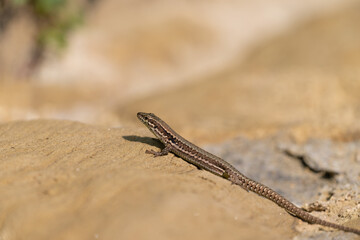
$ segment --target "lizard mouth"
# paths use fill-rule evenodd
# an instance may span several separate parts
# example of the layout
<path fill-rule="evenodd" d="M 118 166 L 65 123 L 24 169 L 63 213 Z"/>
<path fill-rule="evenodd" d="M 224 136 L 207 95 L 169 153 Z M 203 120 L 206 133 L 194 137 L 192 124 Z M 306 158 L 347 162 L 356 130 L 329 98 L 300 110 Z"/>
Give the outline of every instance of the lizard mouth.
<path fill-rule="evenodd" d="M 145 122 L 147 119 L 147 113 L 142 112 L 138 112 L 137 115 L 138 119 L 142 121 L 143 122 Z"/>

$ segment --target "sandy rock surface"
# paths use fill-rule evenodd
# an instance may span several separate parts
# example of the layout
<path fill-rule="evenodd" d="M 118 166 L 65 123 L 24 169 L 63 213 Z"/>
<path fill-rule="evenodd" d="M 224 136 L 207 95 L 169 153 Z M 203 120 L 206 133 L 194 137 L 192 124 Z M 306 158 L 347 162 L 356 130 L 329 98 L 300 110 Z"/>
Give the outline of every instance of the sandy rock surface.
<path fill-rule="evenodd" d="M 1 171 L 0 194 L 0 239 L 185 239 L 197 239 L 201 238 L 214 239 L 222 238 L 231 239 L 280 239 L 287 239 L 294 234 L 294 225 L 297 220 L 270 202 L 253 194 L 247 193 L 223 179 L 201 170 L 172 155 L 156 159 L 144 153 L 145 149 L 153 148 L 160 145 L 144 130 L 104 128 L 90 126 L 75 122 L 38 120 L 38 121 L 8 123 L 0 126 L 1 157 L 0 168 L 7 171 Z"/>

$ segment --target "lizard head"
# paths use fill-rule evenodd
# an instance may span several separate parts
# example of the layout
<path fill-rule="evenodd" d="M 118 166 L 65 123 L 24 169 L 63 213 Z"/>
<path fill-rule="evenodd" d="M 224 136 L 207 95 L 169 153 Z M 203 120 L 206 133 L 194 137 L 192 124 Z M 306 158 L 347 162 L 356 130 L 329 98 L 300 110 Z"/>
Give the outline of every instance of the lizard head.
<path fill-rule="evenodd" d="M 171 129 L 165 122 L 155 115 L 156 114 L 150 113 L 139 112 L 138 111 L 137 116 L 142 123 L 161 141 L 165 144 L 164 140 L 165 141 L 169 138 L 167 129 Z"/>

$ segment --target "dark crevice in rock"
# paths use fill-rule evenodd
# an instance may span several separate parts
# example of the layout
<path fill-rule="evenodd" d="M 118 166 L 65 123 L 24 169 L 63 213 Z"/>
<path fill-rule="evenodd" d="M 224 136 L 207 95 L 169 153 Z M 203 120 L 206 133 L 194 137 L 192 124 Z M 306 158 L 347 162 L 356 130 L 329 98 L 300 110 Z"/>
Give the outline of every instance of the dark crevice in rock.
<path fill-rule="evenodd" d="M 333 171 L 323 170 L 319 168 L 315 168 L 307 163 L 310 162 L 306 160 L 306 156 L 304 155 L 298 155 L 284 148 L 283 153 L 287 156 L 297 160 L 301 163 L 303 167 L 308 169 L 313 172 L 319 174 L 321 174 L 321 178 L 326 179 L 334 179 L 334 178 L 338 173 Z"/>

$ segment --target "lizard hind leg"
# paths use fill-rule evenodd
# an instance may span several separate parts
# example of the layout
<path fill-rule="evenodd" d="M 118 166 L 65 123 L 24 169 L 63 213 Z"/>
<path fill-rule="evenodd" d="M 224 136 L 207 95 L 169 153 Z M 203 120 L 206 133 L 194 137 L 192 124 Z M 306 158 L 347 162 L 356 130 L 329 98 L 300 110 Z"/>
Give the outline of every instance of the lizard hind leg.
<path fill-rule="evenodd" d="M 230 174 L 229 173 L 225 171 L 222 175 L 223 178 L 227 179 L 232 183 L 230 184 L 235 184 L 241 187 L 248 192 L 249 192 L 249 190 L 246 186 L 246 183 L 242 181 L 241 180 L 239 177 L 234 177 L 234 175 Z"/>

